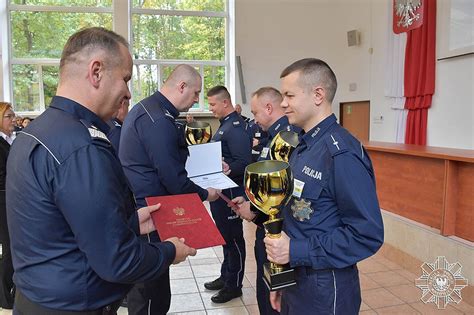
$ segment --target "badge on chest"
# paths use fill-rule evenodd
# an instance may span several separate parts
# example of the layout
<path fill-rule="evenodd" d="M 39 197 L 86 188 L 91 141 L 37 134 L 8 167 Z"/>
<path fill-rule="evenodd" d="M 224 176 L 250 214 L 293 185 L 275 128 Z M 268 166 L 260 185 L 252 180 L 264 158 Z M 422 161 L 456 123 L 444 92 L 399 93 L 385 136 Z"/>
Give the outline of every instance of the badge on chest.
<path fill-rule="evenodd" d="M 304 199 L 294 199 L 292 206 L 291 204 L 291 209 L 293 213 L 293 217 L 299 221 L 302 221 L 309 220 L 314 211 L 311 207 L 311 202 Z"/>

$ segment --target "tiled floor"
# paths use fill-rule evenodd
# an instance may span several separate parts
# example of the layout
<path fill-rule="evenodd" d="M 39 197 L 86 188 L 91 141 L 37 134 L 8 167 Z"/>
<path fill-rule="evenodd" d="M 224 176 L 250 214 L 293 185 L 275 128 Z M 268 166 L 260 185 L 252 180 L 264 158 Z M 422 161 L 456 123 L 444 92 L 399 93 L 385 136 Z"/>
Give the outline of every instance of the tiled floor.
<path fill-rule="evenodd" d="M 246 274 L 243 284 L 243 296 L 225 304 L 214 304 L 209 300 L 214 292 L 204 289 L 203 283 L 216 278 L 219 274 L 222 257 L 222 251 L 220 247 L 199 250 L 197 255 L 178 265 L 171 267 L 171 278 L 172 298 L 170 314 L 233 314 L 237 315 L 246 314 L 259 314 L 255 294 L 255 260 L 253 252 L 254 234 L 254 224 L 244 222 L 247 247 Z M 414 284 L 414 280 L 422 274 L 412 274 L 378 254 L 358 264 L 360 272 L 361 285 L 363 301 L 360 313 L 365 315 L 374 314 L 437 314 L 441 315 L 456 314 L 474 314 L 474 308 L 463 301 L 455 306 L 449 305 L 446 310 L 438 310 L 434 304 L 425 304 L 420 300 L 421 292 Z M 122 307 L 119 311 L 119 315 L 126 315 L 128 311 Z M 0 315 L 11 315 L 10 311 L 2 310 Z"/>

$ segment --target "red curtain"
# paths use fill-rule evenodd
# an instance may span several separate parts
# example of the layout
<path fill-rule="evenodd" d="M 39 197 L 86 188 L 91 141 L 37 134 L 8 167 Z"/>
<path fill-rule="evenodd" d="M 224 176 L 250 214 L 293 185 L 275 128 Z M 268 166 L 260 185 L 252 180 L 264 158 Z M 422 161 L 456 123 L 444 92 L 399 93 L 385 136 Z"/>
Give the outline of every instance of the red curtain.
<path fill-rule="evenodd" d="M 407 44 L 405 52 L 405 63 L 404 88 L 406 100 L 405 107 L 408 111 L 405 139 L 405 144 L 413 144 L 426 145 L 427 117 L 435 87 L 436 42 L 436 0 L 425 0 L 422 2 L 423 8 L 423 22 L 422 26 L 407 33 Z"/>

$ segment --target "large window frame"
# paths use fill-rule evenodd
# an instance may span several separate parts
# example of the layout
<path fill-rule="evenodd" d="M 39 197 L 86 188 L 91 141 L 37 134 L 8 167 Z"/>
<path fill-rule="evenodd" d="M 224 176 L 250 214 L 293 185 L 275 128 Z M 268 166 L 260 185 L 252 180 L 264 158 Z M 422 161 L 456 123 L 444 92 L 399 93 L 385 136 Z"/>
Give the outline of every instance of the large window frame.
<path fill-rule="evenodd" d="M 11 23 L 11 12 L 16 11 L 26 11 L 76 13 L 106 13 L 112 15 L 113 25 L 113 30 L 123 36 L 129 41 L 131 49 L 133 51 L 132 26 L 132 14 L 143 14 L 159 16 L 170 16 L 185 17 L 189 16 L 202 17 L 219 17 L 225 19 L 225 55 L 224 60 L 198 60 L 164 59 L 133 59 L 134 67 L 142 65 L 152 65 L 157 67 L 158 89 L 162 86 L 162 68 L 177 65 L 183 63 L 196 67 L 203 77 L 204 67 L 209 66 L 225 67 L 225 83 L 233 97 L 235 93 L 235 61 L 235 45 L 235 24 L 234 20 L 235 10 L 235 0 L 225 0 L 225 11 L 219 12 L 201 11 L 132 8 L 132 0 L 112 0 L 112 7 L 78 7 L 43 5 L 22 5 L 10 4 L 10 0 L 3 0 L 3 6 L 0 10 L 0 27 L 8 31 L 2 35 L 2 54 L 0 58 L 2 62 L 3 80 L 3 100 L 11 102 L 15 106 L 13 87 L 13 67 L 17 65 L 30 65 L 36 67 L 38 75 L 39 97 L 39 111 L 16 112 L 23 116 L 36 116 L 42 113 L 46 108 L 43 84 L 42 66 L 59 66 L 59 59 L 49 58 L 16 58 L 12 56 Z M 193 114 L 202 115 L 210 115 L 209 111 L 205 109 L 204 80 L 199 102 L 199 107 L 190 109 Z M 132 104 L 140 101 L 132 96 Z M 129 86 L 132 92 L 132 81 Z"/>

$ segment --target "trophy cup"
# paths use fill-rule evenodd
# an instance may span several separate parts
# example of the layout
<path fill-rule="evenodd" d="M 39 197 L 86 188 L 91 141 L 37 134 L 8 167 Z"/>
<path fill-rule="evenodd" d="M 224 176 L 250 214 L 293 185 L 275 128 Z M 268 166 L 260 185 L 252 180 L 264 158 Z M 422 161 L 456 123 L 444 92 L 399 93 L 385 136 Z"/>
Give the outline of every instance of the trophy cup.
<path fill-rule="evenodd" d="M 185 135 L 186 141 L 188 145 L 203 144 L 209 142 L 212 136 L 211 127 L 209 123 L 199 121 L 195 121 L 185 125 Z"/>
<path fill-rule="evenodd" d="M 279 207 L 284 206 L 290 198 L 293 190 L 293 177 L 288 163 L 282 161 L 268 160 L 254 163 L 247 166 L 245 170 L 244 179 L 245 192 L 251 203 L 261 211 L 269 216 L 269 220 L 263 223 L 267 236 L 271 238 L 280 238 L 284 219 L 276 217 L 280 210 Z M 295 284 L 295 277 L 294 270 L 287 265 L 282 266 L 275 263 L 266 263 L 264 266 L 264 280 L 270 291 L 278 290 Z"/>
<path fill-rule="evenodd" d="M 281 161 L 288 162 L 291 154 L 299 143 L 298 134 L 292 131 L 283 130 L 278 133 L 273 139 L 270 145 L 270 156 L 272 160 L 276 160 Z"/>

